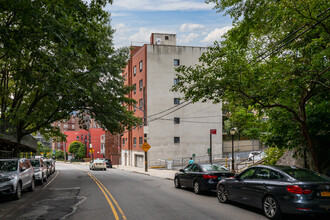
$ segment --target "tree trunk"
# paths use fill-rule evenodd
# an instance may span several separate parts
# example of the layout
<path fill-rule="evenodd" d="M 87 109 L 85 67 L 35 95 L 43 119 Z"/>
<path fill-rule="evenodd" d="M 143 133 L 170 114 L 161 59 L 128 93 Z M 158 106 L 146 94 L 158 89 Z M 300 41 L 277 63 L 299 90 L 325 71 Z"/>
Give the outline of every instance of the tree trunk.
<path fill-rule="evenodd" d="M 316 154 L 314 145 L 311 138 L 310 134 L 305 121 L 304 121 L 302 125 L 303 134 L 307 143 L 308 148 L 311 154 L 314 165 L 315 168 L 317 172 L 321 172 L 319 163 L 318 158 Z"/>

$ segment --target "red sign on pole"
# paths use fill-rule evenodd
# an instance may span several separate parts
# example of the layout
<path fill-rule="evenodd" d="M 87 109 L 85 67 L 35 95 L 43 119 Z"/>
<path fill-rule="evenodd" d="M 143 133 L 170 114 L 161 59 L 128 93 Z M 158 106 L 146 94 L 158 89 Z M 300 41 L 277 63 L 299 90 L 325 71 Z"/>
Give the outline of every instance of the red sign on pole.
<path fill-rule="evenodd" d="M 216 134 L 216 129 L 210 129 L 210 134 Z"/>

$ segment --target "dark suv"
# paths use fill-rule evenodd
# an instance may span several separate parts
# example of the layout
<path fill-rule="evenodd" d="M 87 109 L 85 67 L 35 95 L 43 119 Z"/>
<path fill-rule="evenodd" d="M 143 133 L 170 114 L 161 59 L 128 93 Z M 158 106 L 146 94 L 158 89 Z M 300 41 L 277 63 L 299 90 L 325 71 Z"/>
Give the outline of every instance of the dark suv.
<path fill-rule="evenodd" d="M 110 159 L 105 159 L 106 164 L 107 168 L 112 168 L 112 163 Z"/>
<path fill-rule="evenodd" d="M 35 185 L 35 181 L 34 170 L 29 160 L 24 158 L 19 159 L 0 159 L 0 194 L 7 195 L 12 195 L 14 199 L 21 199 L 21 193 L 24 189 L 28 188 L 29 191 L 34 191 Z"/>

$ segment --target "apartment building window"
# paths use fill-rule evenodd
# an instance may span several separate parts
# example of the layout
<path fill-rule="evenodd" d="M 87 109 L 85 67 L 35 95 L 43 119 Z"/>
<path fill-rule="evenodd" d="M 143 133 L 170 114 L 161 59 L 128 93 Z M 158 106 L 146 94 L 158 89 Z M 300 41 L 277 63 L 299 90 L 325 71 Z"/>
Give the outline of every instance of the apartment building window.
<path fill-rule="evenodd" d="M 174 66 L 179 66 L 180 64 L 180 60 L 178 59 L 174 59 Z"/>
<path fill-rule="evenodd" d="M 103 143 L 101 143 L 101 154 L 104 154 L 105 152 L 105 144 Z"/>
<path fill-rule="evenodd" d="M 180 104 L 180 98 L 174 98 L 174 104 Z"/>
<path fill-rule="evenodd" d="M 143 104 L 142 99 L 139 99 L 139 107 L 142 108 L 143 106 Z"/>
<path fill-rule="evenodd" d="M 143 143 L 143 138 L 141 137 L 139 137 L 139 146 L 141 147 Z"/>
<path fill-rule="evenodd" d="M 136 147 L 136 137 L 134 137 L 133 140 L 133 145 L 135 149 Z"/>
<path fill-rule="evenodd" d="M 76 140 L 79 141 L 79 136 L 76 136 Z"/>
<path fill-rule="evenodd" d="M 64 124 L 63 127 L 64 128 L 68 128 L 68 124 Z"/>
<path fill-rule="evenodd" d="M 169 36 L 165 36 L 165 40 L 169 40 Z"/>
<path fill-rule="evenodd" d="M 143 80 L 140 80 L 139 83 L 139 90 L 142 91 L 143 85 Z"/>
<path fill-rule="evenodd" d="M 83 135 L 81 135 L 81 142 L 83 139 Z"/>
<path fill-rule="evenodd" d="M 125 147 L 125 138 L 123 138 L 122 141 L 123 147 Z"/>
<path fill-rule="evenodd" d="M 174 137 L 174 143 L 180 143 L 180 137 Z"/>
<path fill-rule="evenodd" d="M 71 126 L 72 128 L 73 131 L 75 129 L 75 125 L 74 124 Z"/>
<path fill-rule="evenodd" d="M 179 83 L 179 79 L 178 78 L 174 78 L 174 85 L 177 85 Z"/>
<path fill-rule="evenodd" d="M 140 71 L 141 73 L 143 66 L 143 61 L 140 61 L 139 65 Z"/>
<path fill-rule="evenodd" d="M 174 124 L 180 124 L 180 118 L 178 117 L 174 117 Z"/>
<path fill-rule="evenodd" d="M 135 77 L 136 75 L 136 66 L 133 67 L 133 73 Z"/>
<path fill-rule="evenodd" d="M 136 94 L 136 84 L 134 84 L 134 94 Z"/>
<path fill-rule="evenodd" d="M 136 112 L 136 103 L 134 106 L 134 112 Z"/>
<path fill-rule="evenodd" d="M 73 124 L 75 121 L 74 117 L 71 121 L 72 121 Z"/>

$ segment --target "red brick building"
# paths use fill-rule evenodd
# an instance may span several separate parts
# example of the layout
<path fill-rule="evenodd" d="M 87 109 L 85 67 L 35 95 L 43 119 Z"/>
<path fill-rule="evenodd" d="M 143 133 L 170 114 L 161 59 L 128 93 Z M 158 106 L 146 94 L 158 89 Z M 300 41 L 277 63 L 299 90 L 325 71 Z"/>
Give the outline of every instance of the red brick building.
<path fill-rule="evenodd" d="M 53 150 L 55 149 L 64 151 L 68 152 L 69 145 L 74 141 L 78 141 L 82 143 L 86 146 L 86 158 L 101 158 L 105 157 L 105 131 L 96 123 L 94 119 L 90 119 L 88 124 L 89 130 L 82 129 L 79 123 L 79 119 L 73 114 L 69 120 L 65 120 L 54 123 L 54 126 L 58 126 L 63 134 L 67 135 L 67 142 L 53 142 L 52 145 Z M 93 156 L 90 154 L 90 150 L 91 146 L 94 150 Z"/>

